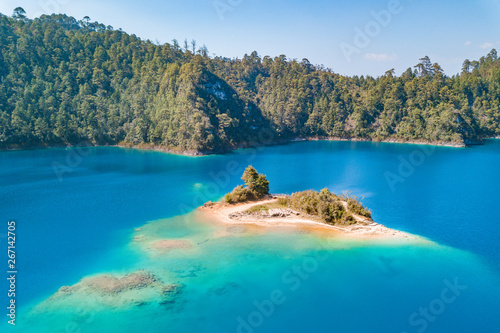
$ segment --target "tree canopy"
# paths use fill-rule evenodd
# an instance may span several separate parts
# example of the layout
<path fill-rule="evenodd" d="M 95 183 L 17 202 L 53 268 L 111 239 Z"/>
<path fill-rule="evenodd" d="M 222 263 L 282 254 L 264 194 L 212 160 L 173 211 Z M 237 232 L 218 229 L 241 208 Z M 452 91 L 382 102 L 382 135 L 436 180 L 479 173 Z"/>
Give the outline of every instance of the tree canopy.
<path fill-rule="evenodd" d="M 12 18 L 0 13 L 0 149 L 31 147 L 75 145 L 85 143 L 99 145 L 117 144 L 162 146 L 184 152 L 214 153 L 260 144 L 289 141 L 297 138 L 326 137 L 380 140 L 420 141 L 461 144 L 474 142 L 483 138 L 500 135 L 500 63 L 495 49 L 477 61 L 466 60 L 461 73 L 451 77 L 445 75 L 438 64 L 425 57 L 414 67 L 397 77 L 392 69 L 379 78 L 339 75 L 324 67 L 312 65 L 306 58 L 299 62 L 286 56 L 262 57 L 255 52 L 238 59 L 208 56 L 207 48 L 186 40 L 182 49 L 177 41 L 160 45 L 91 20 L 87 17 L 80 21 L 65 15 L 46 15 L 28 20 L 23 9 L 17 7 Z"/>
<path fill-rule="evenodd" d="M 258 173 L 256 169 L 252 166 L 248 166 L 244 172 L 241 179 L 243 180 L 250 190 L 254 191 L 257 195 L 259 197 L 269 194 L 269 182 L 265 175 Z"/>
<path fill-rule="evenodd" d="M 25 19 L 26 17 L 26 11 L 21 7 L 16 7 L 13 12 L 13 13 L 12 17 L 15 19 Z"/>
<path fill-rule="evenodd" d="M 269 194 L 269 182 L 266 176 L 258 173 L 256 169 L 252 166 L 248 166 L 245 170 L 241 179 L 245 182 L 246 188 L 241 185 L 235 188 L 231 193 L 227 194 L 225 198 L 226 202 L 230 203 L 234 203 L 243 202 L 250 200 L 257 200 L 262 198 Z"/>

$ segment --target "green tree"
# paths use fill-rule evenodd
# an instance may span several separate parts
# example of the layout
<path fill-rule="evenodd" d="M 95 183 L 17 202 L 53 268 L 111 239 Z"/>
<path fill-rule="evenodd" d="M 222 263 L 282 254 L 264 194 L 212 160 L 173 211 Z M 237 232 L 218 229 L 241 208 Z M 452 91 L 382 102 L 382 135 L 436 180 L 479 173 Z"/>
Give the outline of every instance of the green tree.
<path fill-rule="evenodd" d="M 11 18 L 0 14 L 0 149 L 26 147 L 72 145 L 85 141 L 109 145 L 121 144 L 163 147 L 182 153 L 221 153 L 237 148 L 291 141 L 297 138 L 332 137 L 351 139 L 414 141 L 461 144 L 479 142 L 484 138 L 500 135 L 500 61 L 495 49 L 478 60 L 464 62 L 462 75 L 446 76 L 440 67 L 425 56 L 413 71 L 411 67 L 398 77 L 392 70 L 379 77 L 363 76 L 342 76 L 322 66 L 314 66 L 306 58 L 299 62 L 285 56 L 261 58 L 255 51 L 241 59 L 209 57 L 206 48 L 192 49 L 186 39 L 183 49 L 175 39 L 171 44 L 158 45 L 85 18 L 80 21 L 65 15 L 44 15 L 33 20 L 27 19 L 23 9 L 18 7 Z M 253 187 L 265 193 L 266 182 L 257 178 Z"/>
<path fill-rule="evenodd" d="M 250 165 L 245 170 L 241 178 L 248 187 L 253 190 L 254 187 L 256 182 L 259 175 L 257 171 L 254 167 Z"/>
<path fill-rule="evenodd" d="M 261 197 L 265 195 L 269 194 L 269 181 L 268 181 L 266 176 L 261 174 L 259 174 L 255 182 L 254 187 L 254 191 Z"/>
<path fill-rule="evenodd" d="M 26 11 L 21 7 L 16 7 L 13 12 L 12 18 L 19 20 L 23 20 L 26 19 Z"/>
<path fill-rule="evenodd" d="M 230 193 L 225 196 L 226 202 L 231 203 L 244 202 L 250 200 L 260 199 L 265 196 L 269 194 L 269 182 L 266 176 L 258 173 L 256 169 L 249 165 L 245 170 L 243 174 L 241 179 L 245 182 L 246 188 L 241 185 L 237 187 Z"/>
<path fill-rule="evenodd" d="M 266 176 L 258 173 L 256 169 L 252 166 L 248 166 L 245 170 L 241 179 L 243 180 L 250 190 L 255 192 L 257 197 L 262 197 L 265 195 L 269 194 L 269 182 Z"/>

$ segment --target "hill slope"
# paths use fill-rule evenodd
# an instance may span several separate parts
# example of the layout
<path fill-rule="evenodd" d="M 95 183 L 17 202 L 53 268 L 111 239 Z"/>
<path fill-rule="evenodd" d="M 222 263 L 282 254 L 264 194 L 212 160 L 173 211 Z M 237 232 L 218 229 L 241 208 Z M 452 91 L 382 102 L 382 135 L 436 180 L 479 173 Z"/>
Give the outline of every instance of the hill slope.
<path fill-rule="evenodd" d="M 130 145 L 149 144 L 186 152 L 223 152 L 238 147 L 313 137 L 334 137 L 379 140 L 422 141 L 459 144 L 475 142 L 485 137 L 500 135 L 500 63 L 495 50 L 478 61 L 465 61 L 462 74 L 452 77 L 445 76 L 438 64 L 432 64 L 428 58 L 422 58 L 418 65 L 396 78 L 390 71 L 380 78 L 342 76 L 320 67 L 313 66 L 305 59 L 300 62 L 287 60 L 285 56 L 260 58 L 255 51 L 241 59 L 209 58 L 205 48 L 194 52 L 183 50 L 176 44 L 157 45 L 102 24 L 80 21 L 64 15 L 43 16 L 35 19 L 11 18 L 0 14 L 0 149 L 70 145 L 86 143 L 98 145 L 125 143 Z"/>

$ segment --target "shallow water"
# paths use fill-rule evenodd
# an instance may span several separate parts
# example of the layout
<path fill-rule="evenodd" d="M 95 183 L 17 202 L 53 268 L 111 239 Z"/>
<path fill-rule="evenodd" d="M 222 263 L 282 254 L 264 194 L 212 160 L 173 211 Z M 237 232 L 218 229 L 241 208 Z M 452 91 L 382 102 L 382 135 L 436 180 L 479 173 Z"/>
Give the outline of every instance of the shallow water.
<path fill-rule="evenodd" d="M 499 324 L 500 296 L 500 219 L 497 214 L 500 158 L 500 142 L 492 140 L 487 145 L 470 149 L 375 143 L 325 142 L 305 142 L 253 150 L 243 150 L 226 155 L 195 158 L 116 148 L 60 149 L 0 153 L 0 219 L 15 219 L 18 224 L 18 323 L 16 331 L 37 332 L 133 332 L 141 329 L 150 332 L 365 332 L 493 332 Z M 353 191 L 373 211 L 375 220 L 387 226 L 424 236 L 435 243 L 402 246 L 342 241 L 305 233 L 264 232 L 215 226 L 188 212 L 208 200 L 215 200 L 240 182 L 239 175 L 249 163 L 268 175 L 274 194 L 327 187 L 336 192 Z M 97 305 L 60 309 L 55 304 L 49 313 L 33 314 L 31 308 L 57 291 L 60 286 L 74 284 L 87 275 L 112 272 L 122 274 L 143 268 L 154 273 L 165 283 L 181 283 L 185 287 L 173 305 L 166 306 L 153 302 L 140 306 L 113 308 Z M 157 253 L 148 248 L 149 241 L 167 238 L 188 240 L 193 248 Z M 419 310 L 430 307 L 429 314 L 419 314 Z M 142 242 L 132 240 L 136 235 L 143 235 Z M 458 283 L 455 293 L 447 289 Z"/>

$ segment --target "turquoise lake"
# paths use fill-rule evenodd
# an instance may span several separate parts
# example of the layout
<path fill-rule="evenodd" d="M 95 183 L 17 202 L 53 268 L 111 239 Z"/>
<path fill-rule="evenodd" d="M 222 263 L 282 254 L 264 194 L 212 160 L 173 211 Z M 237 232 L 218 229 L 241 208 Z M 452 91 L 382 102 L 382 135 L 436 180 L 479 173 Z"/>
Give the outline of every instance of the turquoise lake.
<path fill-rule="evenodd" d="M 500 327 L 500 140 L 488 140 L 485 145 L 467 149 L 386 143 L 316 141 L 236 151 L 230 154 L 199 157 L 186 157 L 149 151 L 104 147 L 0 152 L 0 242 L 5 277 L 7 270 L 6 243 L 7 221 L 16 220 L 17 280 L 16 290 L 17 314 L 15 328 L 7 324 L 8 284 L 4 278 L 0 284 L 1 332 L 263 332 L 324 332 L 417 333 L 498 332 Z M 419 235 L 430 241 L 423 243 L 393 244 L 374 241 L 347 241 L 305 232 L 267 231 L 230 229 L 206 221 L 192 211 L 208 200 L 216 200 L 241 183 L 241 173 L 249 163 L 269 178 L 272 193 L 289 193 L 309 189 L 319 190 L 326 187 L 335 192 L 350 191 L 372 210 L 374 220 L 388 227 Z M 73 285 L 87 276 L 110 273 L 122 275 L 142 269 L 153 273 L 166 283 L 177 283 L 183 286 L 182 292 L 169 307 L 153 302 L 137 306 L 108 306 L 79 301 L 64 308 L 55 306 L 42 313 L 33 310 L 63 286 Z M 189 241 L 194 247 L 153 255 L 134 241 L 139 231 L 147 236 Z"/>

